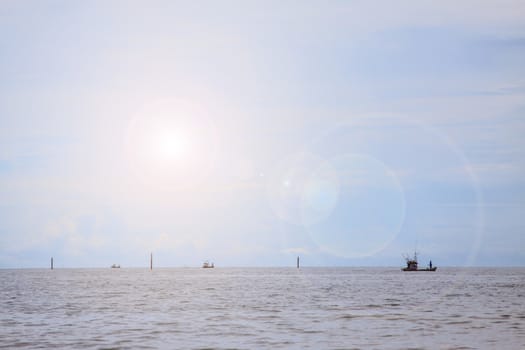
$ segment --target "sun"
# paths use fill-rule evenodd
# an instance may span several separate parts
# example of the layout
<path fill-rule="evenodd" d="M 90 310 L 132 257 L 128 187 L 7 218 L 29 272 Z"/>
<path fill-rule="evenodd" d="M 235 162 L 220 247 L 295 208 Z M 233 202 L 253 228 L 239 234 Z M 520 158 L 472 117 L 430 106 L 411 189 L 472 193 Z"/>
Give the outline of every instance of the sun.
<path fill-rule="evenodd" d="M 152 134 L 152 151 L 154 157 L 161 161 L 168 161 L 168 162 L 181 160 L 189 153 L 189 141 L 187 131 L 168 129 L 164 129 L 162 130 L 158 130 Z"/>
<path fill-rule="evenodd" d="M 132 160 L 141 169 L 145 171 L 148 170 L 152 172 L 165 171 L 174 166 L 180 168 L 194 156 L 195 145 L 191 140 L 191 128 L 185 123 L 178 122 L 168 118 L 143 117 L 135 120 L 130 129 L 128 140 L 128 150 Z"/>
<path fill-rule="evenodd" d="M 129 168 L 129 181 L 137 181 L 153 188 L 172 189 L 190 189 L 201 185 L 209 179 L 214 168 L 219 143 L 217 130 L 212 114 L 202 107 L 195 101 L 188 101 L 176 99 L 159 99 L 145 105 L 131 117 L 126 128 L 125 147 L 126 163 Z"/>

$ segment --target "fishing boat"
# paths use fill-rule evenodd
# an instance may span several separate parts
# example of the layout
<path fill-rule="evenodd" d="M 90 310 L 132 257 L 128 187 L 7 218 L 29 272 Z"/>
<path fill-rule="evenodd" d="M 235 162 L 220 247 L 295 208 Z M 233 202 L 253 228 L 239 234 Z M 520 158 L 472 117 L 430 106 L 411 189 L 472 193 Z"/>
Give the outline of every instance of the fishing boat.
<path fill-rule="evenodd" d="M 205 261 L 202 266 L 202 268 L 214 268 L 214 264 L 212 261 L 211 265 L 208 261 Z"/>
<path fill-rule="evenodd" d="M 434 271 L 438 270 L 436 266 L 432 266 L 432 261 L 430 261 L 428 267 L 422 269 L 418 268 L 418 264 L 417 253 L 415 251 L 413 257 L 405 256 L 406 263 L 406 267 L 402 268 L 403 271 Z"/>
<path fill-rule="evenodd" d="M 120 265 L 118 264 L 113 264 L 112 263 L 111 268 L 120 268 Z"/>

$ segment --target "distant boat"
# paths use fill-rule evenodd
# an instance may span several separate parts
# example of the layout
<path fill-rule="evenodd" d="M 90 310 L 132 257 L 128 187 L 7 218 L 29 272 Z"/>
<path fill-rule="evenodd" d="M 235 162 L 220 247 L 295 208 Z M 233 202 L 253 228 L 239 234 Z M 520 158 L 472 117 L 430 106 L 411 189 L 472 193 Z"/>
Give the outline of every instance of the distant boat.
<path fill-rule="evenodd" d="M 202 268 L 214 268 L 214 264 L 212 261 L 211 265 L 208 261 L 205 261 L 202 266 Z"/>
<path fill-rule="evenodd" d="M 120 265 L 118 264 L 113 264 L 112 263 L 111 268 L 120 268 Z"/>
<path fill-rule="evenodd" d="M 431 261 L 429 262 L 429 266 L 423 269 L 418 268 L 417 252 L 414 252 L 414 256 L 413 257 L 405 256 L 406 263 L 406 267 L 402 268 L 403 271 L 436 271 L 437 267 L 433 266 Z"/>

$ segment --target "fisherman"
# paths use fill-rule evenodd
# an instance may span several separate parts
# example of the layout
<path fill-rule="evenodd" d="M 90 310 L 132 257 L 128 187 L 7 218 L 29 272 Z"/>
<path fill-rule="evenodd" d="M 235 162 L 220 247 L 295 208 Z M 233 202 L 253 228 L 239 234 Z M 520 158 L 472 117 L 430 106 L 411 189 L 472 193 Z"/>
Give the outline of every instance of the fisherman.
<path fill-rule="evenodd" d="M 429 264 L 429 268 L 432 269 L 432 261 L 430 260 Z"/>

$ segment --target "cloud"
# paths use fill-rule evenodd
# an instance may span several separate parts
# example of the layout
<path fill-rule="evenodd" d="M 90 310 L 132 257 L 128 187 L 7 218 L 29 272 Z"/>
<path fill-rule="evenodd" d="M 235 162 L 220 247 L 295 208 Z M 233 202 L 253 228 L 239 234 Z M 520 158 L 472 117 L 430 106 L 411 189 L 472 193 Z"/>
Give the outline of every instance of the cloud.
<path fill-rule="evenodd" d="M 467 239 L 455 248 L 470 252 L 468 240 L 477 234 L 477 207 L 486 208 L 486 222 L 497 221 L 496 203 L 518 203 L 524 177 L 523 75 L 525 15 L 521 1 L 403 2 L 371 4 L 365 2 L 317 3 L 237 2 L 231 9 L 215 3 L 208 6 L 169 4 L 161 8 L 136 5 L 72 3 L 57 10 L 45 4 L 27 6 L 14 2 L 1 8 L 3 22 L 0 37 L 5 52 L 0 61 L 0 253 L 23 256 L 29 266 L 37 249 L 76 255 L 77 263 L 88 253 L 105 261 L 118 253 L 129 262 L 152 249 L 167 266 L 217 256 L 231 264 L 273 264 L 287 254 L 307 254 L 318 263 L 326 257 L 319 247 L 342 251 L 366 246 L 356 238 L 365 231 L 378 237 L 376 246 L 388 245 L 368 258 L 381 260 L 384 253 L 408 244 L 419 231 L 440 221 L 466 226 Z M 160 141 L 165 129 L 186 127 L 190 152 L 176 165 L 163 147 L 173 143 Z M 449 235 L 428 235 L 428 245 L 440 251 L 450 244 Z M 389 229 L 372 225 L 379 218 L 392 225 Z M 457 234 L 460 230 L 451 226 L 440 229 Z M 449 206 L 455 203 L 470 204 L 468 209 Z M 512 223 L 522 229 L 519 219 L 512 218 Z M 516 229 L 509 237 L 520 240 Z M 306 161 L 295 158 L 308 153 Z"/>
<path fill-rule="evenodd" d="M 479 95 L 494 96 L 512 96 L 516 95 L 521 96 L 525 95 L 525 84 L 522 84 L 517 83 L 513 84 L 510 84 L 506 86 L 502 86 L 496 87 L 490 90 L 481 91 L 478 93 Z"/>

